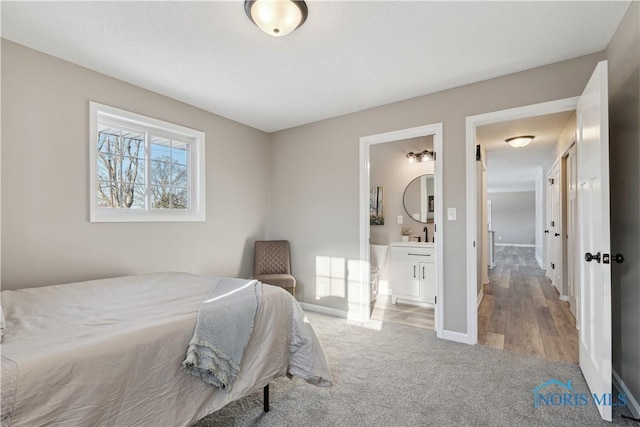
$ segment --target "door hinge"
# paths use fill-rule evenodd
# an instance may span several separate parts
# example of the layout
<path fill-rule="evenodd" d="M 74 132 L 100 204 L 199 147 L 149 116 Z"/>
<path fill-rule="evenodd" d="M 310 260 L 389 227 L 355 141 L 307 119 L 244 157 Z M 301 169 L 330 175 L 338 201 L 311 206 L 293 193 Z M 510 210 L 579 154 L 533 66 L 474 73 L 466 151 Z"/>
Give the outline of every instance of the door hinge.
<path fill-rule="evenodd" d="M 475 249 L 476 245 L 476 243 L 474 240 L 473 242 L 473 246 Z"/>
<path fill-rule="evenodd" d="M 434 304 L 437 304 L 437 296 L 435 296 L 434 299 Z"/>
<path fill-rule="evenodd" d="M 555 269 L 555 264 L 553 263 L 551 263 L 551 268 L 554 269 Z"/>
<path fill-rule="evenodd" d="M 433 159 L 435 162 L 437 154 L 434 150 L 433 155 Z"/>
<path fill-rule="evenodd" d="M 549 180 L 548 178 L 549 185 L 553 185 L 554 184 L 554 180 L 555 179 L 551 178 Z"/>

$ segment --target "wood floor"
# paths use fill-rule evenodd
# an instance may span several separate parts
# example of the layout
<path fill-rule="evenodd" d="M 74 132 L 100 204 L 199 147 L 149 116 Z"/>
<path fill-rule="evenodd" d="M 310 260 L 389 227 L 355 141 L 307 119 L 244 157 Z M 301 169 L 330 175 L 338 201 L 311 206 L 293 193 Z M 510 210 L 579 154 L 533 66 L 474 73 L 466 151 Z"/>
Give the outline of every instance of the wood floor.
<path fill-rule="evenodd" d="M 489 270 L 489 284 L 484 286 L 484 296 L 478 311 L 478 343 L 488 346 L 520 354 L 532 355 L 551 360 L 578 363 L 578 337 L 574 316 L 570 313 L 568 303 L 560 300 L 558 293 L 536 261 L 533 248 L 500 246 L 495 248 L 495 267 Z"/>
<path fill-rule="evenodd" d="M 387 295 L 379 295 L 376 301 L 371 317 L 372 320 L 376 320 L 384 323 L 389 322 L 430 330 L 434 330 L 434 309 L 408 304 L 404 304 L 399 300 L 396 305 L 391 303 L 391 297 Z"/>

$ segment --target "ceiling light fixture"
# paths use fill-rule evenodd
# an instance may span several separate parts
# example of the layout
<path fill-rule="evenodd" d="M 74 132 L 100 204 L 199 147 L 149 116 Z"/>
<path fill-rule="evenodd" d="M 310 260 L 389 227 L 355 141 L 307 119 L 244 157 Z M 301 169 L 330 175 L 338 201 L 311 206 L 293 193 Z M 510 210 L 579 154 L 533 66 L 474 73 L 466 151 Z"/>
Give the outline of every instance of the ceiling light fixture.
<path fill-rule="evenodd" d="M 306 20 L 308 13 L 307 5 L 304 1 L 292 0 L 245 0 L 244 7 L 246 13 L 251 20 L 265 33 L 276 37 L 287 35 L 302 25 Z"/>
<path fill-rule="evenodd" d="M 526 135 L 522 136 L 518 136 L 506 139 L 505 142 L 506 142 L 512 146 L 512 147 L 519 148 L 523 147 L 529 144 L 535 137 L 531 135 Z"/>
<path fill-rule="evenodd" d="M 406 154 L 406 157 L 409 163 L 424 162 L 433 161 L 433 152 L 432 152 L 425 150 L 424 151 L 417 153 L 410 152 Z"/>

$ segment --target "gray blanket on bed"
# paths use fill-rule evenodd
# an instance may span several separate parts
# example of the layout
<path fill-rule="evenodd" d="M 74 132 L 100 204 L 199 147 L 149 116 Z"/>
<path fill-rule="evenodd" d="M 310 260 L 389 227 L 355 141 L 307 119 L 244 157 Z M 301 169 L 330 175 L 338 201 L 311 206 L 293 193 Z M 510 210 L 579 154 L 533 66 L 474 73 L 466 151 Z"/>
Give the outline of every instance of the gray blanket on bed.
<path fill-rule="evenodd" d="M 206 382 L 215 386 L 229 390 L 237 377 L 244 352 L 252 332 L 254 323 L 262 298 L 262 292 L 261 283 L 255 280 L 249 281 L 242 279 L 225 279 L 220 280 L 214 288 L 209 292 L 200 308 L 193 336 L 189 344 L 186 357 L 182 364 L 182 368 L 188 373 L 197 376 Z"/>

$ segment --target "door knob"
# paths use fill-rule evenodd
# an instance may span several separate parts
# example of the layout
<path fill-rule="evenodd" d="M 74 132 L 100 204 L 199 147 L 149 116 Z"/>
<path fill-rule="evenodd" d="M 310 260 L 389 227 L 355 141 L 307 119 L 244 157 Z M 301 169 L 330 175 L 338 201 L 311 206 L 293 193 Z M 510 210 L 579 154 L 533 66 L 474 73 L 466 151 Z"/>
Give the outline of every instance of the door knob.
<path fill-rule="evenodd" d="M 623 263 L 625 258 L 624 257 L 622 254 L 617 254 L 613 256 L 613 260 L 618 263 Z"/>
<path fill-rule="evenodd" d="M 600 252 L 594 255 L 588 252 L 588 253 L 585 254 L 585 259 L 588 263 L 589 262 L 596 259 L 597 263 L 600 263 L 601 257 L 601 256 Z"/>
<path fill-rule="evenodd" d="M 554 235 L 555 237 L 560 236 L 560 233 L 555 233 Z"/>

